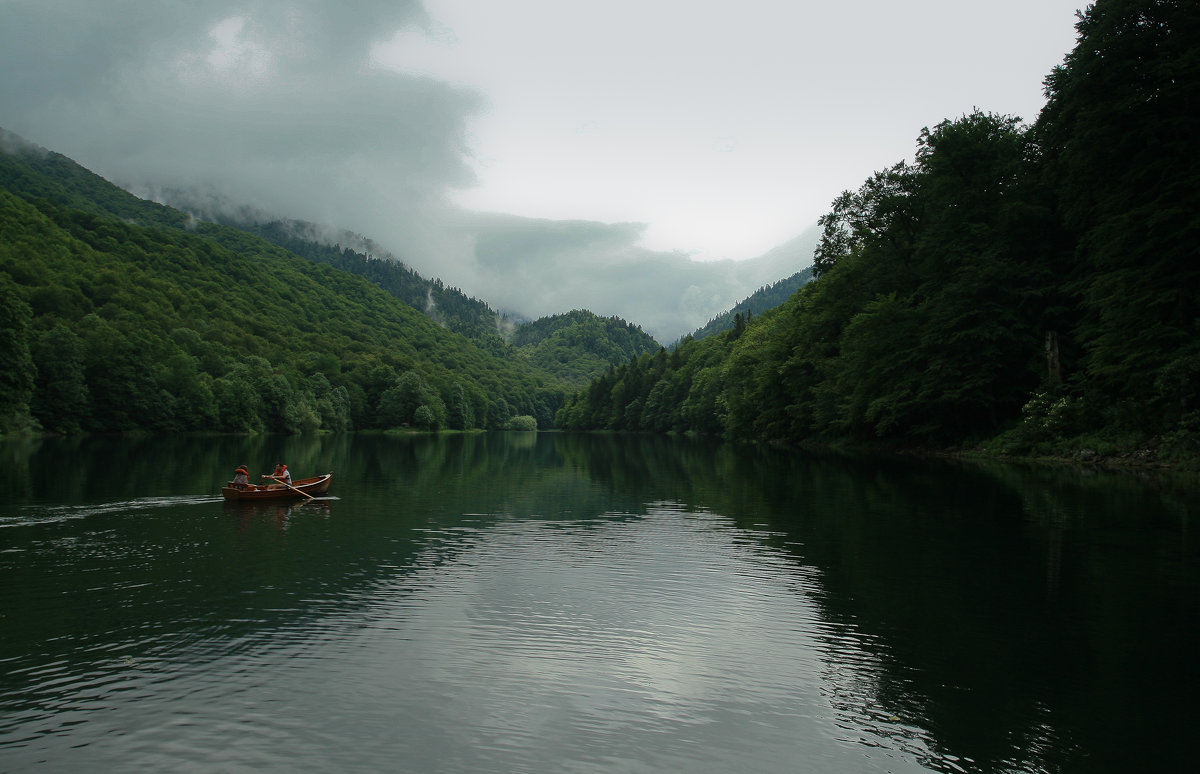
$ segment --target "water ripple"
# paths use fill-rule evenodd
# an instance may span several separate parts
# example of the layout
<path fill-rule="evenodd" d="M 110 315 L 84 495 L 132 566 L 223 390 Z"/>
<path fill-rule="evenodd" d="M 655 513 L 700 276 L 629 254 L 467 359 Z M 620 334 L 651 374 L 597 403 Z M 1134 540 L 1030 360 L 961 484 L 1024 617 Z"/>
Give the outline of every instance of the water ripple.
<path fill-rule="evenodd" d="M 183 495 L 179 496 L 138 498 L 133 500 L 81 505 L 28 505 L 17 508 L 17 515 L 6 516 L 0 514 L 0 528 L 33 526 L 58 523 L 106 514 L 217 503 L 222 502 L 222 498 L 205 495 Z"/>
<path fill-rule="evenodd" d="M 361 581 L 296 589 L 272 582 L 272 565 L 241 564 L 242 572 L 263 572 L 258 584 L 209 587 L 186 607 L 174 600 L 192 580 L 185 572 L 175 586 L 147 583 L 139 567 L 139 542 L 84 535 L 58 537 L 55 551 L 73 550 L 95 559 L 103 582 L 71 592 L 110 600 L 109 623 L 84 632 L 69 629 L 45 641 L 71 654 L 69 658 L 22 657 L 5 664 L 8 680 L 22 686 L 21 699 L 0 702 L 0 748 L 20 752 L 14 765 L 33 762 L 56 736 L 72 740 L 93 768 L 204 770 L 281 768 L 277 750 L 286 748 L 289 770 L 384 770 L 400 759 L 420 761 L 415 771 L 530 772 L 658 771 L 729 772 L 756 760 L 760 771 L 786 770 L 805 759 L 826 770 L 920 770 L 930 754 L 920 733 L 876 706 L 880 655 L 875 643 L 848 624 L 830 623 L 819 605 L 819 576 L 717 514 L 691 511 L 676 503 L 652 503 L 640 514 L 616 511 L 587 519 L 511 519 L 467 515 L 443 526 L 429 522 L 406 535 L 419 547 L 414 556 L 361 567 Z M 225 607 L 206 613 L 200 602 L 225 594 Z M 57 747 L 64 768 L 85 758 Z M 122 504 L 135 510 L 161 507 L 159 499 Z M 55 512 L 75 518 L 101 511 L 80 507 Z M 173 497 L 175 506 L 212 501 Z"/>

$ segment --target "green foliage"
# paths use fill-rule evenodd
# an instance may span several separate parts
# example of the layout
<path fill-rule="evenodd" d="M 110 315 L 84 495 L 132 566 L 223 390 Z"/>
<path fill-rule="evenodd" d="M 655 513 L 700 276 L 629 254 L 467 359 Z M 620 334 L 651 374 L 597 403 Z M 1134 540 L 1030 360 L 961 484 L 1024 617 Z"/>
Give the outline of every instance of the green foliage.
<path fill-rule="evenodd" d="M 409 306 L 425 314 L 440 325 L 470 339 L 482 349 L 496 356 L 510 356 L 511 352 L 500 332 L 508 323 L 507 317 L 480 300 L 468 296 L 459 289 L 445 286 L 441 280 L 424 278 L 399 260 L 362 238 L 351 234 L 342 234 L 341 238 L 351 243 L 363 246 L 368 252 L 326 243 L 318 228 L 308 223 L 278 220 L 267 223 L 248 223 L 233 221 L 228 224 L 244 229 L 309 260 L 330 265 L 369 280 Z"/>
<path fill-rule="evenodd" d="M 440 280 L 427 280 L 386 252 L 379 256 L 324 243 L 317 227 L 297 221 L 275 221 L 264 224 L 233 223 L 312 261 L 327 264 L 365 278 L 445 328 L 467 337 L 483 350 L 500 358 L 522 358 L 529 368 L 545 373 L 551 380 L 580 385 L 604 372 L 608 367 L 659 347 L 656 341 L 638 327 L 616 317 L 602 318 L 583 309 L 519 325 L 482 301 L 466 296 L 460 289 L 445 286 Z M 345 233 L 342 237 L 371 251 L 376 246 L 361 237 Z M 546 427 L 552 420 L 547 416 L 539 421 Z"/>
<path fill-rule="evenodd" d="M 545 317 L 517 328 L 512 338 L 512 344 L 533 364 L 566 383 L 583 384 L 608 368 L 660 348 L 659 344 L 639 327 L 616 317 L 603 318 L 585 310 L 575 310 L 568 313 Z"/>
<path fill-rule="evenodd" d="M 476 426 L 476 414 L 474 404 L 461 384 L 456 382 L 452 387 L 447 419 L 449 428 L 457 430 L 463 430 L 472 428 Z"/>
<path fill-rule="evenodd" d="M 538 430 L 538 422 L 534 417 L 527 415 L 511 417 L 504 425 L 504 430 L 534 432 Z"/>
<path fill-rule="evenodd" d="M 86 380 L 83 343 L 78 336 L 63 324 L 59 323 L 39 336 L 31 351 L 37 368 L 37 379 L 31 405 L 32 413 L 46 431 L 68 434 L 79 432 L 90 413 L 90 393 Z"/>
<path fill-rule="evenodd" d="M 446 423 L 447 410 L 443 400 L 417 371 L 410 370 L 398 377 L 389 388 L 384 391 L 379 400 L 377 416 L 379 423 L 385 427 L 399 427 L 411 425 L 430 430 L 437 430 Z"/>
<path fill-rule="evenodd" d="M 28 304 L 23 301 L 13 283 L 7 276 L 0 274 L 0 361 L 5 365 L 0 371 L 0 434 L 22 430 L 28 425 L 27 417 L 29 401 L 33 394 L 37 372 L 29 345 L 29 331 L 32 314 Z"/>
<path fill-rule="evenodd" d="M 0 190 L 0 342 L 6 362 L 0 381 L 5 426 L 10 430 L 32 426 L 31 414 L 51 432 L 96 432 L 218 430 L 233 432 L 305 432 L 393 426 L 378 412 L 381 397 L 402 375 L 421 374 L 420 400 L 396 422 L 436 429 L 448 423 L 447 401 L 456 398 L 454 421 L 464 429 L 484 425 L 490 401 L 550 420 L 564 398 L 562 387 L 517 356 L 497 357 L 404 304 L 361 277 L 299 257 L 246 232 L 220 225 L 190 222 L 183 214 L 134 199 L 60 156 L 7 143 L 0 155 L 0 179 L 14 190 Z M 109 218 L 110 209 L 128 217 Z"/>
<path fill-rule="evenodd" d="M 1093 4 L 1078 20 L 1079 44 L 1047 80 L 1048 103 L 1036 126 L 1048 178 L 1055 192 L 1063 221 L 1073 238 L 1070 258 L 1080 296 L 1082 316 L 1075 330 L 1090 383 L 1115 403 L 1133 402 L 1144 410 L 1110 412 L 1107 420 L 1133 429 L 1158 424 L 1160 411 L 1172 411 L 1161 403 L 1156 384 L 1171 369 L 1177 353 L 1197 339 L 1197 307 L 1200 302 L 1200 266 L 1193 255 L 1200 233 L 1200 167 L 1196 163 L 1195 138 L 1200 129 L 1195 107 L 1200 97 L 1200 18 L 1193 4 L 1179 0 L 1110 0 Z"/>

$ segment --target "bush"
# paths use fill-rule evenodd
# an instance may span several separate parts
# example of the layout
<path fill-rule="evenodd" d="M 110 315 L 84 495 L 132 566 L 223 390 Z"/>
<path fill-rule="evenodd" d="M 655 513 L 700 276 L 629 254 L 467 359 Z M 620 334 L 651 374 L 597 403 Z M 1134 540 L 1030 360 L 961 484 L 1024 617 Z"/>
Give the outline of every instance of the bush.
<path fill-rule="evenodd" d="M 503 426 L 505 430 L 528 431 L 536 432 L 538 428 L 536 419 L 532 416 L 526 415 L 511 417 Z"/>

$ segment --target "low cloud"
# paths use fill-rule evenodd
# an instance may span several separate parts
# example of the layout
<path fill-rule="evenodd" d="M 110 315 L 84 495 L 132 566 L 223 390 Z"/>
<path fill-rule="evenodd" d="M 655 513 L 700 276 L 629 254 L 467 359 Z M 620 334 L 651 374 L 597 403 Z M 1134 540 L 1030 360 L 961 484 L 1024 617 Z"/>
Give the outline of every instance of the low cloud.
<path fill-rule="evenodd" d="M 667 344 L 696 329 L 761 287 L 790 275 L 809 265 L 816 236 L 815 229 L 760 258 L 744 261 L 695 262 L 683 253 L 655 252 L 636 246 L 644 227 L 640 224 L 608 224 L 584 221 L 550 221 L 503 215 L 465 214 L 458 220 L 456 229 L 470 253 L 461 265 L 471 267 L 472 275 L 459 278 L 454 282 L 465 289 L 489 289 L 483 296 L 495 305 L 534 317 L 585 307 L 603 316 L 615 315 L 640 325 L 660 341 Z"/>
<path fill-rule="evenodd" d="M 419 1 L 378 0 L 345 5 L 317 0 L 198 0 L 185 4 L 113 0 L 6 0 L 0 34 L 0 124 L 39 144 L 62 153 L 142 196 L 181 203 L 234 203 L 263 217 L 296 218 L 364 234 L 423 274 L 439 278 L 502 309 L 533 317 L 581 308 L 629 319 L 666 343 L 696 328 L 753 290 L 808 265 L 812 251 L 771 267 L 769 261 L 696 263 L 681 253 L 653 252 L 637 246 L 645 227 L 641 224 L 543 220 L 464 212 L 448 204 L 450 194 L 474 183 L 467 124 L 486 105 L 483 96 L 467 88 L 371 66 L 371 47 L 403 30 L 430 30 L 432 24 Z"/>
<path fill-rule="evenodd" d="M 183 5 L 146 2 L 93 3 L 89 0 L 8 0 L 0 30 L 0 57 L 6 77 L 0 80 L 0 123 L 37 143 L 63 153 L 136 193 L 188 188 L 278 215 L 331 223 L 366 233 L 380 227 L 395 235 L 414 228 L 442 209 L 447 191 L 473 184 L 466 143 L 466 121 L 482 104 L 479 94 L 437 82 L 371 68 L 368 55 L 373 42 L 402 27 L 423 24 L 426 15 L 418 2 L 357 2 L 352 10 L 331 2 L 201 0 Z"/>

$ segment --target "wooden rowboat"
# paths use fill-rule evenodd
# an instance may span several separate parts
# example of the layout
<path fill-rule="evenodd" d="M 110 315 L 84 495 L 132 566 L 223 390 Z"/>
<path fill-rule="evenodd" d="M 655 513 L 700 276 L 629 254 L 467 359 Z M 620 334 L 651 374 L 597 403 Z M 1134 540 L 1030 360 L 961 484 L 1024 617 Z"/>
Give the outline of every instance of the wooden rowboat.
<path fill-rule="evenodd" d="M 330 488 L 332 480 L 332 472 L 323 475 L 293 481 L 291 487 L 281 484 L 273 484 L 248 488 L 236 488 L 229 482 L 221 490 L 225 500 L 250 501 L 263 501 L 301 499 L 326 493 Z"/>

